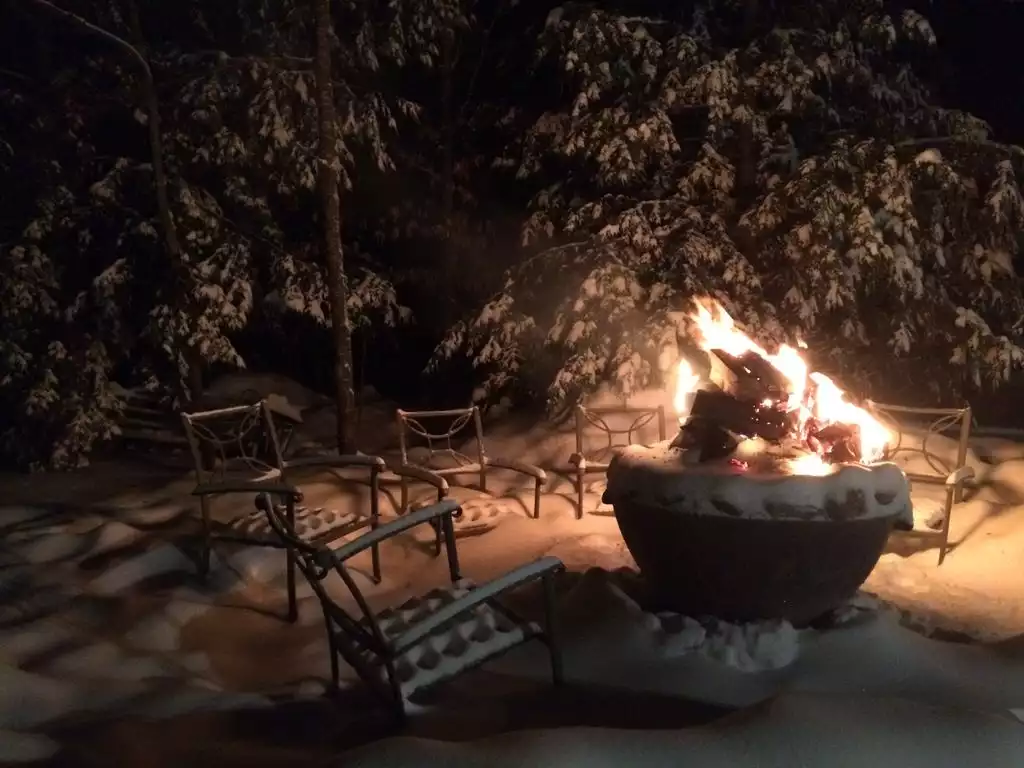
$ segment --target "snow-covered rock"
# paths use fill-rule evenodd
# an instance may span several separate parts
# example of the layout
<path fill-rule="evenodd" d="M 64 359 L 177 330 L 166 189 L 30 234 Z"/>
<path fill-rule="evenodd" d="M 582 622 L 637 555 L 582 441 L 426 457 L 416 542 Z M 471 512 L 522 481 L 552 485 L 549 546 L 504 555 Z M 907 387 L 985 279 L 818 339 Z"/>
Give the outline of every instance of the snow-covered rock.
<path fill-rule="evenodd" d="M 616 646 L 618 652 L 637 660 L 675 660 L 689 656 L 699 656 L 740 672 L 749 673 L 780 669 L 789 666 L 799 657 L 800 633 L 786 622 L 772 621 L 735 624 L 708 617 L 695 618 L 669 612 L 648 613 L 634 598 L 620 575 L 595 568 L 588 570 L 558 606 L 565 634 L 588 645 L 584 636 L 599 637 Z"/>

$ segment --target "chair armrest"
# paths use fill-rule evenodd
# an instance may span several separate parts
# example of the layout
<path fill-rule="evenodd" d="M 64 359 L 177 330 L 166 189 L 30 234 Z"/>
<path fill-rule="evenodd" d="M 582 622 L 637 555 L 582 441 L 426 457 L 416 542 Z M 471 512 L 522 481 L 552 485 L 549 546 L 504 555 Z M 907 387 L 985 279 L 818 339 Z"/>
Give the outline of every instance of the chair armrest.
<path fill-rule="evenodd" d="M 564 569 L 564 564 L 558 558 L 547 556 L 519 567 L 480 586 L 473 588 L 465 595 L 449 603 L 420 622 L 416 623 L 390 644 L 393 652 L 399 654 L 416 645 L 446 623 L 477 606 L 511 589 Z"/>
<path fill-rule="evenodd" d="M 317 467 L 341 469 L 355 467 L 364 467 L 381 471 L 385 469 L 385 462 L 381 457 L 362 454 L 349 454 L 351 455 L 323 456 L 313 456 L 294 459 L 285 462 L 285 469 L 315 468 Z"/>
<path fill-rule="evenodd" d="M 205 496 L 240 493 L 265 493 L 280 496 L 289 496 L 297 500 L 301 498 L 301 492 L 294 486 L 276 478 L 272 481 L 247 480 L 234 480 L 214 482 L 197 485 L 192 492 L 192 496 Z"/>
<path fill-rule="evenodd" d="M 945 481 L 945 485 L 955 487 L 961 485 L 965 482 L 974 478 L 975 474 L 974 468 L 969 466 L 964 466 L 949 474 Z"/>
<path fill-rule="evenodd" d="M 384 524 L 334 550 L 327 549 L 321 550 L 324 565 L 340 564 L 359 553 L 385 540 L 416 526 L 447 516 L 452 517 L 460 508 L 459 503 L 453 500 L 443 500 Z"/>
<path fill-rule="evenodd" d="M 432 471 L 422 467 L 407 464 L 403 464 L 390 469 L 397 475 L 421 481 L 432 486 L 437 489 L 441 498 L 447 496 L 449 490 L 449 486 L 447 482 L 443 477 Z"/>
<path fill-rule="evenodd" d="M 585 456 L 578 453 L 573 453 L 569 458 L 570 465 L 574 468 L 585 473 L 602 472 L 606 472 L 610 466 L 608 462 L 589 461 Z"/>
<path fill-rule="evenodd" d="M 485 466 L 506 469 L 533 477 L 542 482 L 547 480 L 546 472 L 541 468 L 534 465 L 507 459 L 485 457 Z"/>

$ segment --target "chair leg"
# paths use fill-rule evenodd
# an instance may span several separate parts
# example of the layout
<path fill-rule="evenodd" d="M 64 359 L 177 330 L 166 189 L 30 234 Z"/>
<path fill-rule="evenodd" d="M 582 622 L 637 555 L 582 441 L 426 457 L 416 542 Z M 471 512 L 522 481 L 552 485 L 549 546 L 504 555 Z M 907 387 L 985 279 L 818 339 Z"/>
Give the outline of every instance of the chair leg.
<path fill-rule="evenodd" d="M 338 655 L 338 651 L 336 647 L 330 619 L 325 615 L 325 619 L 327 626 L 328 640 L 331 668 L 331 678 L 332 686 L 335 692 L 339 690 L 340 686 L 340 675 Z"/>
<path fill-rule="evenodd" d="M 534 506 L 535 512 L 534 519 L 539 519 L 540 517 L 542 486 L 542 481 L 538 478 L 535 483 Z"/>
<path fill-rule="evenodd" d="M 331 683 L 333 691 L 338 691 L 340 688 L 340 674 L 338 656 L 336 652 L 332 650 L 331 653 Z"/>
<path fill-rule="evenodd" d="M 948 548 L 948 543 L 954 494 L 954 490 L 950 488 L 947 492 L 945 507 L 945 512 L 942 527 L 942 532 L 939 549 L 937 566 L 941 566 L 945 559 Z"/>
<path fill-rule="evenodd" d="M 371 499 L 371 513 L 370 526 L 371 532 L 378 528 L 380 524 L 379 489 L 379 477 L 375 469 L 371 473 L 370 485 Z M 382 580 L 379 544 L 374 544 L 371 549 L 372 567 L 372 572 L 375 583 L 380 584 Z"/>
<path fill-rule="evenodd" d="M 400 728 L 404 727 L 407 723 L 408 719 L 405 704 L 405 699 L 399 683 L 396 676 L 393 662 L 387 660 L 385 667 L 387 674 L 387 690 L 383 692 L 385 700 L 391 706 L 396 726 Z"/>
<path fill-rule="evenodd" d="M 399 700 L 394 706 L 394 720 L 395 724 L 398 729 L 404 729 L 408 723 L 408 715 L 405 708 L 405 704 L 404 700 Z"/>
<path fill-rule="evenodd" d="M 374 544 L 371 548 L 372 570 L 373 579 L 376 584 L 380 584 L 382 580 L 382 575 L 379 544 Z M 371 531 L 379 527 L 379 523 L 377 519 L 371 520 Z"/>
<path fill-rule="evenodd" d="M 205 581 L 209 575 L 211 563 L 212 541 L 212 532 L 211 528 L 209 507 L 207 498 L 204 496 L 200 498 L 202 533 L 200 547 L 198 568 L 200 577 Z"/>
<path fill-rule="evenodd" d="M 290 547 L 286 549 L 287 589 L 288 608 L 286 618 L 289 623 L 294 623 L 298 620 L 297 590 L 295 573 L 296 565 L 296 560 L 294 551 Z"/>
<path fill-rule="evenodd" d="M 576 517 L 578 520 L 583 518 L 584 512 L 584 473 L 581 471 L 577 473 L 577 500 L 578 504 L 576 512 Z"/>
<path fill-rule="evenodd" d="M 553 685 L 558 686 L 562 684 L 564 680 L 563 662 L 559 640 L 555 606 L 556 597 L 554 587 L 554 579 L 551 574 L 546 574 L 542 579 L 545 607 L 545 630 L 546 640 L 549 652 L 552 678 Z"/>
<path fill-rule="evenodd" d="M 435 531 L 435 557 L 439 557 L 442 551 L 442 546 L 445 539 L 444 534 L 444 529 L 440 519 L 435 519 L 430 522 Z M 437 497 L 437 502 L 440 503 L 444 500 L 444 494 L 439 491 Z"/>
<path fill-rule="evenodd" d="M 296 576 L 296 554 L 292 546 L 287 546 L 286 551 L 286 571 L 288 604 L 287 619 L 288 623 L 295 623 L 298 619 Z M 286 512 L 289 530 L 294 530 L 295 522 L 295 502 L 293 497 L 289 496 L 286 503 Z"/>
<path fill-rule="evenodd" d="M 375 544 L 371 548 L 372 568 L 372 573 L 373 579 L 376 584 L 380 584 L 382 580 L 381 564 L 380 561 L 379 545 Z"/>

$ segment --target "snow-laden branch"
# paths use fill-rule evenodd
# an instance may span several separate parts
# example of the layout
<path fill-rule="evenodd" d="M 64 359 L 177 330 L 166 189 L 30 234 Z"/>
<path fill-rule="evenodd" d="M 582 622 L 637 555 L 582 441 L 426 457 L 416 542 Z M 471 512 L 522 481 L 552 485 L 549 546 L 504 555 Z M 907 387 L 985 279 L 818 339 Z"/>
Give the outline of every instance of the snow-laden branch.
<path fill-rule="evenodd" d="M 958 136 L 944 136 L 940 137 L 928 137 L 908 140 L 899 142 L 894 146 L 898 150 L 908 150 L 919 151 L 923 149 L 940 148 L 944 146 L 955 146 L 972 149 L 982 149 L 999 154 L 1008 155 L 1024 158 L 1024 148 L 1017 145 L 999 143 L 995 141 Z"/>

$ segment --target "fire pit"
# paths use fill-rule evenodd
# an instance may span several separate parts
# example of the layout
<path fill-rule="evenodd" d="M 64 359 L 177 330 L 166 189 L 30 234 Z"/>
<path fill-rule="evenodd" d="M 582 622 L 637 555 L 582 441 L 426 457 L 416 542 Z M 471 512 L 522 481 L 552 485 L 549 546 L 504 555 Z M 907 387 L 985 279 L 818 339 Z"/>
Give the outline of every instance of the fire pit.
<path fill-rule="evenodd" d="M 686 415 L 675 440 L 650 446 L 631 446 L 612 459 L 604 501 L 613 506 L 622 535 L 648 586 L 653 608 L 738 621 L 786 619 L 799 627 L 849 600 L 873 569 L 893 527 L 913 527 L 908 481 L 896 464 L 878 462 L 889 435 L 867 412 L 852 404 L 829 378 L 809 371 L 796 349 L 784 346 L 775 354 L 767 353 L 739 331 L 721 308 L 704 304 L 694 316 L 701 348 L 707 356 L 706 372 L 699 375 L 689 361 L 680 362 L 675 409 Z"/>

